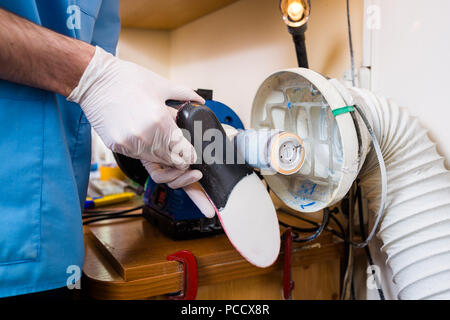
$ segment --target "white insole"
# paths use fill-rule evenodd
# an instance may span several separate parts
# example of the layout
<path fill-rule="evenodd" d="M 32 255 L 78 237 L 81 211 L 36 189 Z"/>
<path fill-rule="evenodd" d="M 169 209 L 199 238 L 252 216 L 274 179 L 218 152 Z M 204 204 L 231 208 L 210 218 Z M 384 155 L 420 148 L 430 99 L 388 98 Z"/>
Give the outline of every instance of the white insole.
<path fill-rule="evenodd" d="M 194 203 L 207 218 L 213 218 L 215 214 L 215 209 L 214 211 L 213 204 L 208 199 L 206 194 L 201 186 L 198 182 L 195 182 L 183 188 L 186 193 Z"/>
<path fill-rule="evenodd" d="M 229 197 L 226 205 L 218 214 L 222 225 L 229 239 L 238 252 L 251 263 L 259 267 L 267 267 L 273 264 L 277 258 L 280 250 L 280 234 L 278 221 L 275 209 L 272 201 L 264 185 L 254 172 L 252 174 L 245 177 L 234 187 Z"/>

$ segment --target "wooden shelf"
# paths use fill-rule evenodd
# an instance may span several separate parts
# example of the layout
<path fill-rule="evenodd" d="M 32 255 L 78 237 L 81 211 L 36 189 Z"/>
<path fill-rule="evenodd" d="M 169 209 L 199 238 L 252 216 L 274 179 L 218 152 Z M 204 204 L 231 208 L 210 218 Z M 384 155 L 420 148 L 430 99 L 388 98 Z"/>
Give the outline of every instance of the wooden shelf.
<path fill-rule="evenodd" d="M 281 285 L 281 271 L 283 267 L 283 252 L 273 266 L 263 269 L 253 266 L 243 259 L 232 246 L 225 235 L 219 235 L 203 239 L 180 241 L 171 240 L 143 218 L 132 218 L 107 221 L 102 221 L 85 227 L 86 257 L 83 270 L 90 297 L 98 299 L 140 299 L 162 295 L 181 290 L 183 285 L 183 274 L 180 263 L 165 259 L 168 255 L 184 248 L 195 254 L 198 264 L 199 286 L 203 288 L 238 281 L 235 285 L 242 290 L 249 290 L 238 283 L 254 277 L 272 275 L 277 283 Z M 310 275 L 316 274 L 317 278 L 310 280 L 326 293 L 322 298 L 337 296 L 339 280 L 339 262 L 343 256 L 344 246 L 342 242 L 335 242 L 330 234 L 326 233 L 314 242 L 305 244 L 293 243 L 292 268 L 306 268 L 311 265 L 327 263 L 333 261 L 334 268 L 330 274 L 311 270 Z M 313 298 L 315 292 L 313 288 L 308 289 L 309 281 L 304 284 L 296 283 L 297 290 L 304 291 L 305 298 Z M 322 280 L 326 282 L 320 285 Z"/>
<path fill-rule="evenodd" d="M 120 13 L 123 27 L 140 28 L 160 30 L 172 30 L 210 13 L 222 8 L 238 0 L 122 0 L 121 3 Z"/>

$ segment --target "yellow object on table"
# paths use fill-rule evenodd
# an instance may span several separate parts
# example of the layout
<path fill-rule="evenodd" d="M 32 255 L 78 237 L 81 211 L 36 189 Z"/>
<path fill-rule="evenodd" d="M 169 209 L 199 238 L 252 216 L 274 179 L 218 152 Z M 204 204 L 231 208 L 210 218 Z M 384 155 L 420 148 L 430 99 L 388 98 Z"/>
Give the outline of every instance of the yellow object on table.
<path fill-rule="evenodd" d="M 94 208 L 110 205 L 125 202 L 130 200 L 134 198 L 135 194 L 131 192 L 124 192 L 122 193 L 116 194 L 99 197 L 93 198 L 90 197 L 86 198 L 85 205 L 85 209 Z"/>
<path fill-rule="evenodd" d="M 99 167 L 100 173 L 100 180 L 105 181 L 111 179 L 109 178 L 114 178 L 122 181 L 126 179 L 125 175 L 118 166 L 111 167 L 107 166 L 101 166 Z"/>

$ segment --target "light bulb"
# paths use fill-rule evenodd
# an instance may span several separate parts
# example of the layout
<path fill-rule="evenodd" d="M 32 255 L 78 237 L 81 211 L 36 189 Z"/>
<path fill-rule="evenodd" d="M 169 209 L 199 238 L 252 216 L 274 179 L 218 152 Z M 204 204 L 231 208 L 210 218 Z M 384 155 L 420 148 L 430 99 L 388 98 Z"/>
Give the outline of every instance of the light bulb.
<path fill-rule="evenodd" d="M 295 27 L 293 28 L 299 27 L 305 24 L 308 20 L 310 13 L 310 8 L 308 0 L 280 0 L 280 9 L 283 15 L 283 19 L 286 24 L 290 27 Z"/>
<path fill-rule="evenodd" d="M 297 1 L 293 1 L 288 5 L 288 9 L 287 11 L 289 16 L 291 20 L 296 21 L 298 21 L 303 17 L 304 9 L 303 5 L 299 2 Z"/>

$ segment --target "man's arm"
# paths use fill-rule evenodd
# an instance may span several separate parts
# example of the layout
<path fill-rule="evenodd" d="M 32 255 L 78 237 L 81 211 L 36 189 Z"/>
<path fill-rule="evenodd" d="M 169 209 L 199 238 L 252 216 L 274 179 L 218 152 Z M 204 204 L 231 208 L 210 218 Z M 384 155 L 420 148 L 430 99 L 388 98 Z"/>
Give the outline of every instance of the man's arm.
<path fill-rule="evenodd" d="M 28 21 L 0 8 L 0 79 L 35 87 L 58 93 L 79 104 L 92 126 L 111 150 L 144 160 L 151 176 L 157 176 L 162 183 L 167 183 L 177 188 L 189 186 L 188 194 L 207 217 L 214 216 L 214 209 L 201 188 L 189 185 L 202 178 L 201 171 L 185 169 L 196 160 L 191 158 L 195 153 L 193 146 L 185 139 L 165 104 L 165 100 L 197 101 L 204 104 L 203 99 L 187 87 L 176 85 L 154 73 L 135 64 L 118 59 L 100 48 L 62 35 Z M 150 164 L 162 164 L 158 166 Z"/>
<path fill-rule="evenodd" d="M 62 35 L 40 26 L 0 8 L 0 79 L 22 84 L 58 93 L 67 97 L 76 86 L 95 52 L 95 47 L 81 41 Z"/>

